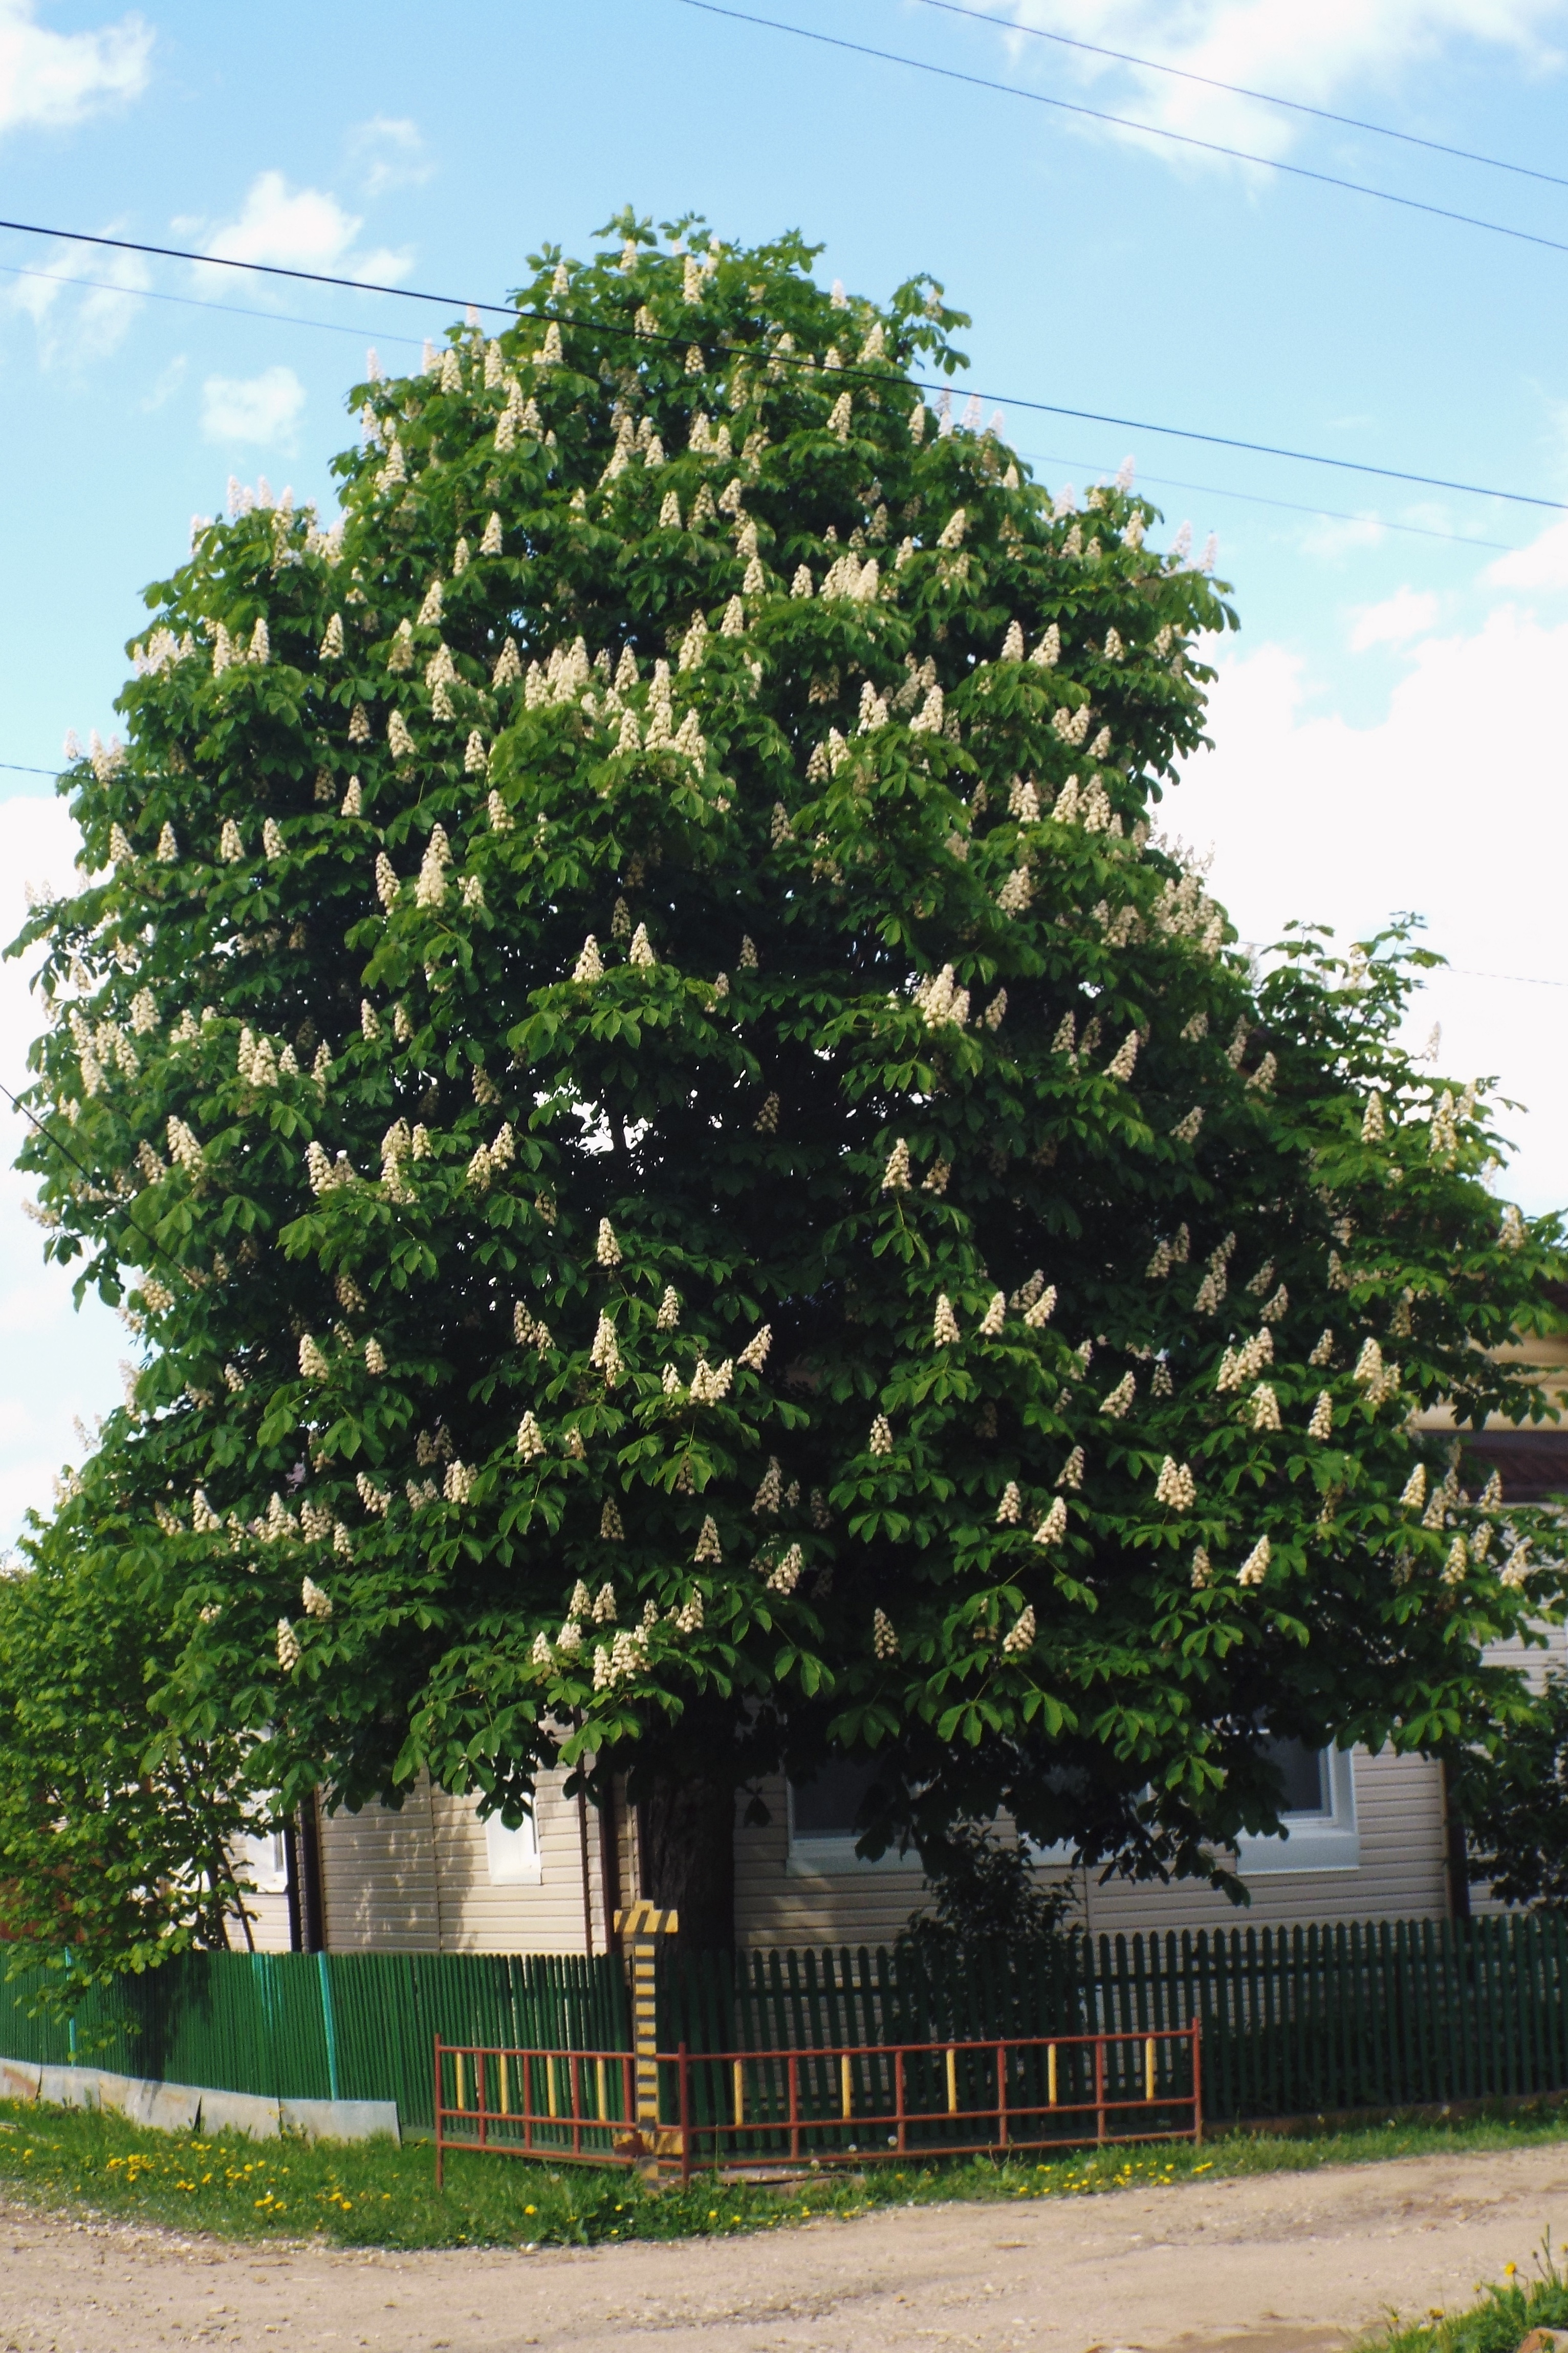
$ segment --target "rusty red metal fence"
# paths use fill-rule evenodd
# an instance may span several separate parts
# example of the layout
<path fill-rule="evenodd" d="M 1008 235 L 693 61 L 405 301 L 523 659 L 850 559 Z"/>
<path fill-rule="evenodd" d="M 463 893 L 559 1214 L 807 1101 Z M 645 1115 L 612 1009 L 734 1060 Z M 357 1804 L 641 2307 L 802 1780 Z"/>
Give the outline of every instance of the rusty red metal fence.
<path fill-rule="evenodd" d="M 731 2174 L 1163 2140 L 1203 2138 L 1202 2064 L 1199 2029 L 1195 2023 L 1148 2031 L 751 2051 L 657 2053 L 658 2114 L 638 2110 L 636 2053 L 435 2043 L 434 2110 L 438 2186 L 449 2149 L 677 2171 L 682 2179 L 713 2167 Z"/>

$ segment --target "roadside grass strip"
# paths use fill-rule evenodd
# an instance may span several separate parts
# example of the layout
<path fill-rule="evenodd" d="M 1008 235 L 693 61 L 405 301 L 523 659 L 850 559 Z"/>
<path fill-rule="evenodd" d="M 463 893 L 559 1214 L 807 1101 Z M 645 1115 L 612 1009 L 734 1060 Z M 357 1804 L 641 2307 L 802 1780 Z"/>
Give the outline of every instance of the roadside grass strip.
<path fill-rule="evenodd" d="M 1452 2313 L 1433 2307 L 1421 2321 L 1407 2324 L 1397 2318 L 1363 2340 L 1363 2353 L 1518 2353 L 1538 2331 L 1568 2330 L 1568 2276 L 1554 2259 L 1548 2234 L 1536 2256 L 1534 2279 L 1522 2279 L 1515 2263 L 1506 2263 L 1501 2284 L 1477 2284 L 1479 2303 Z M 1547 2353 L 1545 2339 L 1529 2353 Z M 1568 2244 L 1560 2244 L 1556 2256 L 1568 2255 Z"/>
<path fill-rule="evenodd" d="M 1073 2152 L 1051 2162 L 980 2158 L 938 2165 L 816 2172 L 784 2184 L 696 2177 L 689 2187 L 647 2188 L 634 2173 L 448 2153 L 446 2191 L 434 2188 L 434 2148 L 426 2142 L 335 2142 L 163 2133 L 130 2125 L 114 2113 L 0 2103 L 0 2197 L 41 2209 L 68 2209 L 239 2241 L 320 2239 L 338 2245 L 395 2248 L 573 2245 L 732 2235 L 822 2218 L 847 2220 L 885 2207 L 970 2200 L 1010 2204 L 1177 2186 L 1197 2179 L 1522 2147 L 1568 2138 L 1568 2109 L 1556 2106 L 1439 2123 L 1392 2121 L 1291 2135 L 1237 2129 L 1216 2136 L 1199 2149 L 1185 2143 Z M 1433 2316 L 1424 2327 L 1380 2341 L 1379 2353 L 1511 2353 L 1533 2320 L 1522 2321 L 1518 2334 L 1442 2335 L 1448 2323 Z M 1568 2323 L 1568 2284 L 1552 2275 L 1530 2291 L 1510 2285 L 1489 2293 L 1500 2300 L 1556 2294 Z M 1478 2329 L 1493 2306 L 1478 2306 Z"/>

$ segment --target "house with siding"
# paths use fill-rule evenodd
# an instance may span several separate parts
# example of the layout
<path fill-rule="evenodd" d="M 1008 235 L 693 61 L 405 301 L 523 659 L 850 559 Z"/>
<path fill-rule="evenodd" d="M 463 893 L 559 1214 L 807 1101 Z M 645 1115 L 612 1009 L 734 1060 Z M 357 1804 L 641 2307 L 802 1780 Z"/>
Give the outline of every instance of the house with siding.
<path fill-rule="evenodd" d="M 600 1812 L 565 1795 L 563 1772 L 542 1778 L 532 1819 L 515 1830 L 479 1817 L 477 1802 L 418 1783 L 398 1811 L 377 1807 L 315 1815 L 290 1836 L 254 1842 L 247 1857 L 254 1884 L 252 1936 L 259 1947 L 345 1950 L 584 1953 L 608 1949 L 616 1909 L 641 1888 L 635 1813 L 622 1803 Z M 1449 1822 L 1442 1768 L 1429 1758 L 1360 1750 L 1313 1752 L 1282 1742 L 1278 1758 L 1288 1788 L 1283 1836 L 1243 1841 L 1233 1861 L 1252 1898 L 1244 1915 L 1205 1884 L 1106 1883 L 1055 1853 L 1038 1857 L 1041 1875 L 1068 1882 L 1076 1916 L 1094 1935 L 1256 1924 L 1447 1917 L 1485 1902 L 1485 1890 L 1471 1891 L 1458 1827 Z M 795 1789 L 780 1777 L 762 1784 L 767 1826 L 735 1822 L 737 1942 L 745 1947 L 883 1944 L 891 1940 L 926 1895 L 918 1859 L 888 1855 L 873 1862 L 856 1854 L 855 1818 L 864 1778 L 847 1764 Z M 1500 1419 L 1465 1439 L 1465 1463 L 1478 1483 L 1498 1469 L 1507 1500 L 1522 1504 L 1568 1493 L 1568 1427 L 1518 1428 Z M 1511 1353 L 1568 1405 L 1568 1335 L 1537 1338 Z M 1532 1678 L 1568 1662 L 1563 1629 L 1554 1627 L 1544 1650 L 1516 1651 Z M 1423 1419 L 1433 1430 L 1453 1426 L 1440 1410 Z"/>

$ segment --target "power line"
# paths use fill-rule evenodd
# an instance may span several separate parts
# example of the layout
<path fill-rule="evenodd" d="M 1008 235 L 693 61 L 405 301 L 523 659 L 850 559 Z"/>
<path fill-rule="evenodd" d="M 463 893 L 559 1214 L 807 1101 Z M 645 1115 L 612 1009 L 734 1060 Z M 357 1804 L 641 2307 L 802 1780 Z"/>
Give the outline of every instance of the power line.
<path fill-rule="evenodd" d="M 449 293 L 412 289 L 382 282 L 209 253 L 0 217 L 0 230 L 161 259 L 190 262 L 204 268 L 239 270 L 289 281 L 321 285 L 338 290 L 434 303 L 447 309 L 462 307 L 513 320 L 536 314 L 522 312 L 515 303 L 496 303 Z M 135 294 L 142 290 L 114 287 L 112 291 Z M 678 337 L 654 337 L 656 341 L 677 343 Z"/>
<path fill-rule="evenodd" d="M 133 301 L 149 300 L 180 307 L 219 311 L 227 316 L 316 329 L 358 338 L 365 331 L 360 326 L 269 310 L 261 310 L 146 287 L 130 287 L 70 273 L 33 269 L 21 265 L 0 263 L 0 275 L 119 295 Z M 384 328 L 377 331 L 380 342 L 416 343 L 421 339 Z M 67 235 L 58 230 L 39 234 Z"/>
<path fill-rule="evenodd" d="M 1506 975 L 1448 965 L 1446 970 L 1458 976 L 1510 985 L 1568 987 L 1568 979 L 1527 976 Z"/>
<path fill-rule="evenodd" d="M 2 218 L 0 230 L 230 269 L 246 270 L 278 279 L 473 311 L 517 322 L 529 319 L 683 349 L 698 338 L 657 333 L 639 335 L 637 329 L 600 319 L 583 319 L 566 311 L 537 312 L 505 304 L 227 257 Z M 1567 513 L 1566 501 L 1199 430 L 1053 404 L 1000 391 L 976 388 L 975 397 L 1029 411 L 1164 436 L 1363 475 Z M 863 381 L 885 387 L 886 375 L 847 365 L 838 372 L 844 382 Z M 910 374 L 905 380 L 921 392 L 952 392 L 951 385 L 937 385 Z M 773 354 L 803 370 L 815 366 L 808 355 Z M 680 0 L 721 16 L 739 13 L 711 6 L 711 0 Z M 767 24 L 772 20 L 743 18 L 747 22 Z"/>
<path fill-rule="evenodd" d="M 1201 484 L 1141 471 L 1141 480 L 1153 486 L 1252 504 L 1327 520 L 1370 524 L 1379 530 L 1417 535 L 1467 547 L 1505 553 L 1521 552 L 1514 543 L 1494 542 L 1467 534 L 1322 508 L 1314 504 L 1287 501 L 1213 485 Z M 1034 464 L 1066 465 L 1084 473 L 1092 470 L 1089 460 L 1055 454 L 1019 449 L 1017 454 Z"/>
<path fill-rule="evenodd" d="M 0 263 L 0 274 L 109 292 L 132 294 L 138 298 L 219 311 L 224 314 L 359 336 L 363 328 L 295 314 L 247 309 L 196 297 L 184 297 L 153 289 L 128 290 L 108 281 L 68 274 L 28 269 L 25 266 Z M 1519 552 L 1513 543 L 1493 542 L 1468 534 L 1350 514 L 1315 505 L 1280 500 L 1219 486 L 1197 484 L 1146 473 L 1144 480 L 1163 486 L 1345 522 L 1377 521 L 1378 528 L 1504 553 Z M 1019 455 L 1037 461 L 1074 465 L 1082 470 L 1086 461 L 1018 450 Z M 416 343 L 418 339 L 384 328 L 376 330 L 380 343 Z M 1342 461 L 1313 459 L 1305 453 L 1282 453 L 1310 462 L 1337 463 Z M 1184 438 L 1179 428 L 1148 428 L 1168 432 Z M 1420 480 L 1425 478 L 1394 476 L 1398 479 Z M 1482 492 L 1486 495 L 1504 496 L 1508 493 Z M 1014 406 L 1029 405 L 1015 398 Z M 852 376 L 859 372 L 846 370 Z"/>
<path fill-rule="evenodd" d="M 1509 975 L 1456 966 L 1441 957 L 1438 962 L 1424 971 L 1417 985 L 1423 987 L 1441 979 L 1456 976 L 1475 978 L 1504 985 L 1559 987 L 1568 987 L 1568 978 Z M 1237 944 L 1250 955 L 1260 955 L 1275 943 L 1240 938 Z"/>
<path fill-rule="evenodd" d="M 1519 552 L 1514 543 L 1494 542 L 1466 533 L 1324 509 L 1318 505 L 1281 500 L 1222 486 L 1201 484 L 1145 473 L 1142 478 L 1152 484 L 1347 522 L 1373 522 L 1378 529 L 1500 553 Z M 279 322 L 358 337 L 363 331 L 361 327 L 290 313 L 256 310 L 146 288 L 128 289 L 82 276 L 30 269 L 23 266 L 0 263 L 0 274 L 95 290 L 120 293 L 272 323 Z M 1018 448 L 1017 454 L 1034 462 L 1069 465 L 1084 471 L 1089 461 Z M 420 339 L 384 328 L 375 331 L 381 343 L 416 343 Z M 33 770 L 26 773 L 53 774 L 47 770 Z M 16 765 L 0 761 L 0 768 Z"/>
<path fill-rule="evenodd" d="M 1129 431 L 1152 433 L 1251 453 L 1268 455 L 1381 479 L 1496 499 L 1558 512 L 1568 512 L 1568 502 L 1504 491 L 1328 456 L 1124 417 L 1082 410 L 999 393 L 981 395 L 1017 408 L 1105 425 Z M 700 5 L 700 0 L 685 0 L 685 5 Z"/>
<path fill-rule="evenodd" d="M 32 766 L 7 761 L 0 761 L 0 770 L 16 773 L 55 776 L 59 772 L 49 768 Z"/>
<path fill-rule="evenodd" d="M 95 1188 L 100 1181 L 87 1165 L 17 1097 L 10 1089 L 0 1082 L 0 1095 L 72 1165 Z M 177 1272 L 183 1282 L 187 1279 L 185 1267 L 161 1242 L 153 1233 L 131 1219 L 131 1228 L 137 1240 L 146 1243 Z M 113 1245 L 117 1256 L 125 1258 L 121 1237 Z"/>
<path fill-rule="evenodd" d="M 872 58 L 1170 142 L 1376 200 L 1407 210 L 1560 253 L 1568 253 L 1567 242 L 1309 167 L 1266 156 L 1112 112 L 784 21 L 719 5 L 719 0 L 679 0 L 680 4 L 718 17 L 784 33 L 810 42 Z"/>
<path fill-rule="evenodd" d="M 921 0 L 921 4 L 1008 34 L 1021 34 L 1075 50 L 1365 132 L 1466 162 L 1560 187 L 1568 187 L 1568 178 L 1301 101 L 1229 82 L 1163 62 L 1129 53 L 1038 26 L 1003 20 L 984 10 L 960 5 L 957 0 Z"/>

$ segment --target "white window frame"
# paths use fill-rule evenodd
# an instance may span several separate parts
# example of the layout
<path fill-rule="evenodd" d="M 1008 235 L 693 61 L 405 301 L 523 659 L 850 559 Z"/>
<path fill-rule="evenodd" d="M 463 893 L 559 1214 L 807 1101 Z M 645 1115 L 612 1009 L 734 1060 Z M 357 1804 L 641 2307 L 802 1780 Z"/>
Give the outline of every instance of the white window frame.
<path fill-rule="evenodd" d="M 514 1830 L 505 1825 L 499 1811 L 489 1816 L 483 1822 L 489 1883 L 493 1886 L 539 1885 L 542 1881 L 542 1867 L 538 1831 L 537 1795 L 533 1810 Z"/>
<path fill-rule="evenodd" d="M 285 1834 L 281 1830 L 269 1832 L 246 1833 L 238 1842 L 237 1865 L 240 1873 L 250 1882 L 252 1892 L 258 1895 L 271 1895 L 288 1893 L 288 1863 Z"/>
<path fill-rule="evenodd" d="M 1326 1810 L 1309 1813 L 1281 1813 L 1281 1833 L 1266 1837 L 1244 1835 L 1237 1842 L 1237 1873 L 1244 1880 L 1270 1875 L 1349 1872 L 1361 1868 L 1360 1841 L 1356 1812 L 1352 1751 L 1335 1748 L 1322 1752 L 1327 1768 L 1329 1803 Z"/>
<path fill-rule="evenodd" d="M 857 1839 L 862 1834 L 854 1830 L 830 1833 L 815 1832 L 797 1837 L 795 1820 L 795 1785 L 786 1783 L 788 1830 L 785 1866 L 786 1875 L 806 1877 L 865 1874 L 895 1872 L 919 1879 L 922 1874 L 918 1853 L 900 1854 L 895 1845 L 875 1859 L 856 1852 Z"/>

